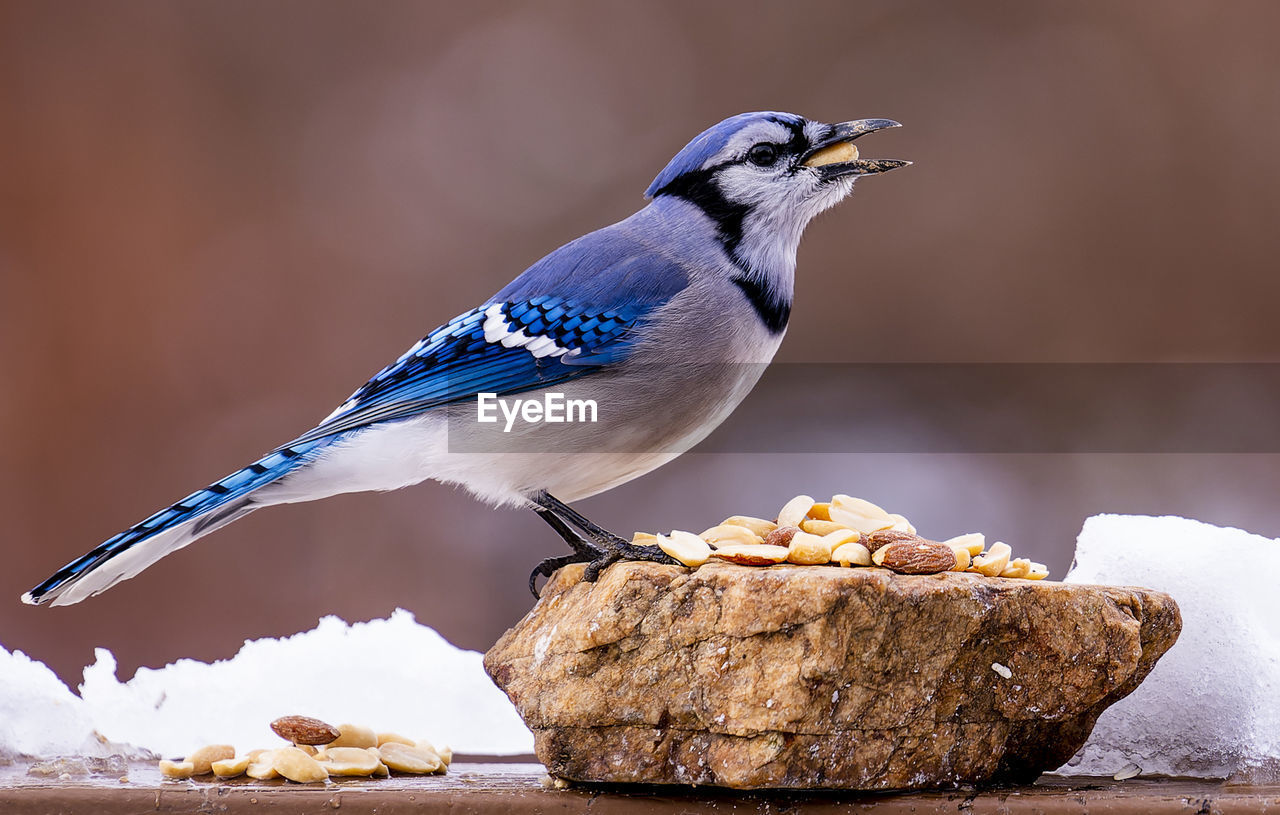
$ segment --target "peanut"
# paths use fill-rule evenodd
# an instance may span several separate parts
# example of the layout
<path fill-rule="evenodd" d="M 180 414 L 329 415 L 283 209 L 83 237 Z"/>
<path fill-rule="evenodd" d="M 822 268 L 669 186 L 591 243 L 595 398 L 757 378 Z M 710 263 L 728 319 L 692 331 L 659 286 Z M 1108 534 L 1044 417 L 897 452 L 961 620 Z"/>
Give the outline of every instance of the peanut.
<path fill-rule="evenodd" d="M 339 736 L 326 745 L 330 747 L 353 747 L 362 748 L 377 747 L 377 737 L 372 729 L 348 723 L 338 725 Z"/>
<path fill-rule="evenodd" d="M 370 776 L 377 772 L 378 768 L 381 763 L 380 759 L 367 749 L 346 747 L 326 749 L 321 762 L 329 776 Z M 402 742 L 387 742 L 391 743 L 404 743 Z"/>
<path fill-rule="evenodd" d="M 271 767 L 282 776 L 292 781 L 300 783 L 313 783 L 326 780 L 328 776 L 328 772 L 323 765 L 311 756 L 296 747 L 285 747 L 274 751 Z"/>
<path fill-rule="evenodd" d="M 637 545 L 656 545 L 657 541 L 657 535 L 651 533 L 641 532 L 633 533 L 632 544 Z"/>
<path fill-rule="evenodd" d="M 227 778 L 236 777 L 244 774 L 252 760 L 248 754 L 237 758 L 213 761 L 211 767 L 213 774 L 220 778 Z"/>
<path fill-rule="evenodd" d="M 1048 577 L 1049 572 L 1045 564 L 1032 561 L 1026 578 L 1030 580 L 1041 580 Z"/>
<path fill-rule="evenodd" d="M 786 547 L 764 544 L 754 545 L 730 544 L 711 552 L 711 557 L 742 565 L 765 566 L 780 563 L 787 559 L 789 551 Z"/>
<path fill-rule="evenodd" d="M 912 534 L 916 534 L 917 530 L 904 516 L 895 513 L 891 513 L 888 518 L 894 523 L 890 528 L 894 530 L 903 531 Z"/>
<path fill-rule="evenodd" d="M 376 735 L 377 741 L 377 746 L 380 747 L 386 743 L 400 743 L 408 745 L 413 745 L 417 743 L 413 740 L 397 733 L 380 733 Z"/>
<path fill-rule="evenodd" d="M 176 761 L 162 759 L 158 763 L 159 769 L 162 776 L 169 779 L 190 779 L 194 774 L 194 765 L 188 761 L 174 762 Z"/>
<path fill-rule="evenodd" d="M 817 502 L 810 509 L 807 514 L 808 518 L 813 520 L 830 521 L 829 510 L 831 506 L 829 502 Z"/>
<path fill-rule="evenodd" d="M 862 537 L 860 533 L 855 530 L 843 528 L 824 534 L 822 537 L 829 542 L 833 550 L 839 546 L 852 542 L 860 542 Z"/>
<path fill-rule="evenodd" d="M 858 158 L 859 154 L 857 147 L 849 142 L 840 142 L 820 149 L 814 153 L 804 162 L 804 166 L 817 167 L 829 164 L 852 161 Z"/>
<path fill-rule="evenodd" d="M 966 533 L 949 539 L 943 542 L 954 547 L 958 547 L 963 546 L 971 557 L 981 554 L 985 547 L 985 536 L 981 533 Z"/>
<path fill-rule="evenodd" d="M 666 553 L 687 567 L 696 568 L 706 563 L 712 552 L 711 548 L 707 542 L 691 533 L 678 530 L 671 532 L 670 537 L 659 535 L 656 544 Z"/>
<path fill-rule="evenodd" d="M 1022 578 L 1026 577 L 1030 570 L 1031 561 L 1025 558 L 1015 558 L 1010 560 L 1007 566 L 1000 572 L 999 576 L 1007 578 Z"/>
<path fill-rule="evenodd" d="M 832 521 L 806 519 L 800 523 L 800 529 L 814 535 L 824 536 L 833 532 L 844 530 L 849 531 L 847 527 Z"/>
<path fill-rule="evenodd" d="M 439 756 L 433 751 L 426 750 L 420 747 L 404 745 L 397 743 L 390 743 L 378 749 L 382 761 L 386 766 L 395 771 L 416 774 L 427 774 L 436 772 L 444 766 Z"/>
<path fill-rule="evenodd" d="M 842 494 L 838 494 L 832 497 L 831 506 L 869 518 L 890 519 L 889 513 L 877 505 L 867 500 Z"/>
<path fill-rule="evenodd" d="M 206 775 L 213 771 L 211 765 L 213 761 L 227 760 L 235 758 L 235 748 L 230 745 L 208 745 L 197 749 L 184 760 L 193 764 L 193 775 Z"/>
<path fill-rule="evenodd" d="M 1138 765 L 1130 762 L 1118 771 L 1112 777 L 1114 781 L 1123 781 L 1137 776 L 1141 774 L 1142 768 Z"/>
<path fill-rule="evenodd" d="M 758 544 L 763 542 L 762 537 L 743 526 L 730 524 L 722 524 L 710 528 L 701 533 L 698 537 L 710 544 L 717 545 L 732 543 L 749 544 Z"/>
<path fill-rule="evenodd" d="M 804 565 L 820 565 L 830 562 L 832 554 L 830 544 L 823 537 L 802 531 L 793 534 L 789 543 L 787 558 L 788 562 Z"/>
<path fill-rule="evenodd" d="M 882 518 L 871 517 L 847 510 L 840 506 L 833 503 L 830 508 L 829 513 L 832 521 L 866 534 L 885 529 L 889 529 L 894 525 L 894 521 L 886 517 Z"/>
<path fill-rule="evenodd" d="M 261 751 L 252 751 L 258 753 L 257 757 L 251 753 L 252 758 L 245 771 L 249 777 L 260 780 L 269 780 L 280 776 L 274 766 L 274 756 L 275 750 L 265 750 Z"/>
<path fill-rule="evenodd" d="M 748 529 L 758 536 L 763 538 L 777 528 L 777 524 L 771 521 L 749 516 L 731 516 L 723 521 L 721 525 L 729 525 L 740 526 Z"/>
<path fill-rule="evenodd" d="M 1003 571 L 1008 564 L 1012 552 L 1011 547 L 1002 542 L 993 543 L 986 553 L 973 559 L 971 569 L 989 577 L 996 577 Z"/>
<path fill-rule="evenodd" d="M 798 495 L 786 503 L 779 511 L 777 521 L 778 527 L 793 526 L 798 527 L 801 522 L 815 503 L 812 497 L 805 495 Z"/>
<path fill-rule="evenodd" d="M 447 747 L 441 748 L 437 748 L 429 741 L 425 739 L 417 741 L 416 746 L 420 749 L 436 755 L 441 760 L 441 767 L 435 772 L 438 774 L 444 774 L 452 759 L 452 748 Z M 447 751 L 448 757 L 444 757 Z"/>
<path fill-rule="evenodd" d="M 842 544 L 834 549 L 831 556 L 831 560 L 845 567 L 854 565 L 861 566 L 872 566 L 871 554 L 863 544 L 855 541 Z"/>
<path fill-rule="evenodd" d="M 963 572 L 969 568 L 971 564 L 971 556 L 967 547 L 962 545 L 946 544 L 952 547 L 955 554 L 956 562 L 951 571 Z"/>

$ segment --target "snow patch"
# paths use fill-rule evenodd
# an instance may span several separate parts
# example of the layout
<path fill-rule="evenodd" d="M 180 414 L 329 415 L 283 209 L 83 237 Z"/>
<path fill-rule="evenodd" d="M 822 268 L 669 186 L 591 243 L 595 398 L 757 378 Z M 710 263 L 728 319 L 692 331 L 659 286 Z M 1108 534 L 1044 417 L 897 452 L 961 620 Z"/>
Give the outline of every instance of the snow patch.
<path fill-rule="evenodd" d="M 351 624 L 331 615 L 320 620 L 317 628 L 288 637 L 247 641 L 234 658 L 210 664 L 184 658 L 159 670 L 142 668 L 126 683 L 116 679 L 117 661 L 108 649 L 96 649 L 96 662 L 85 669 L 79 697 L 69 691 L 45 665 L 0 648 L 0 752 L 43 755 L 93 751 L 96 734 L 166 756 L 180 756 L 208 743 L 230 743 L 243 750 L 274 745 L 280 740 L 267 726 L 274 718 L 289 714 L 310 715 L 333 723 L 352 722 L 453 746 L 456 752 L 501 755 L 532 753 L 532 736 L 505 695 L 493 685 L 483 670 L 481 653 L 456 648 L 431 628 L 418 624 L 411 613 L 399 609 L 387 619 Z"/>
<path fill-rule="evenodd" d="M 10 652 L 0 646 L 0 758 L 11 758 L 18 755 L 50 755 L 66 753 L 95 754 L 98 740 L 92 736 L 93 724 L 84 702 L 69 690 L 48 667 L 19 651 Z"/>
<path fill-rule="evenodd" d="M 1083 749 L 1059 773 L 1121 776 L 1134 764 L 1145 774 L 1218 778 L 1229 777 L 1248 783 L 1280 783 L 1280 594 L 1274 585 L 1280 570 L 1280 541 L 1178 517 L 1102 515 L 1088 518 L 1078 538 L 1075 561 L 1065 583 L 1144 586 L 1169 593 L 1179 605 L 1184 625 L 1179 639 L 1135 692 L 1103 712 Z"/>

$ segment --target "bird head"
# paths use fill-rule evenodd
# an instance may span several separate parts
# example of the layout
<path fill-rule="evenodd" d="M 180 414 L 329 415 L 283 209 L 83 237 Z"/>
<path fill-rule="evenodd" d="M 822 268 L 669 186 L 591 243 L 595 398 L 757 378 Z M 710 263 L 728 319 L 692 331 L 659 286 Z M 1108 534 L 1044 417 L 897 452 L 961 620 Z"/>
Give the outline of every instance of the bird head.
<path fill-rule="evenodd" d="M 730 117 L 701 133 L 677 154 L 646 190 L 646 197 L 657 199 L 667 196 L 682 198 L 696 205 L 715 222 L 727 252 L 742 266 L 760 268 L 777 262 L 794 264 L 795 251 L 804 228 L 812 218 L 849 195 L 857 178 L 909 165 L 903 160 L 861 158 L 853 142 L 867 133 L 900 125 L 888 119 L 865 119 L 832 124 L 808 120 L 792 113 L 752 112 Z"/>

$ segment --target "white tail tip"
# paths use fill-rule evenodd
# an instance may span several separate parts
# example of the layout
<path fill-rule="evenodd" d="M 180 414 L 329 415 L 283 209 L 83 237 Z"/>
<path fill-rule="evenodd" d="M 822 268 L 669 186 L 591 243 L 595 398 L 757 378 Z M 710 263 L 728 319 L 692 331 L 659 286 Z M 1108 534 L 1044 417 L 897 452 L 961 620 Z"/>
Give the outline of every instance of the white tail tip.
<path fill-rule="evenodd" d="M 37 605 L 38 603 L 36 599 L 32 595 L 30 592 L 24 592 L 21 597 L 21 601 L 26 604 L 33 605 Z"/>

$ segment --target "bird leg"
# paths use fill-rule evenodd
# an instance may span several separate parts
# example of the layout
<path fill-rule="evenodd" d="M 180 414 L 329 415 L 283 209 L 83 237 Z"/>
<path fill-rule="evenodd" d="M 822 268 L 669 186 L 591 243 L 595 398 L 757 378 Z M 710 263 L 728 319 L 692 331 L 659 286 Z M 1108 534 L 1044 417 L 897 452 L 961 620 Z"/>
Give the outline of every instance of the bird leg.
<path fill-rule="evenodd" d="M 657 546 L 633 544 L 603 529 L 545 491 L 541 491 L 532 497 L 534 511 L 564 539 L 574 551 L 574 554 L 545 559 L 538 564 L 530 575 L 529 586 L 532 593 L 537 597 L 536 580 L 538 576 L 550 577 L 556 570 L 570 563 L 584 562 L 588 564 L 583 576 L 585 581 L 594 582 L 604 568 L 620 560 L 647 560 L 662 563 L 676 563 Z"/>

